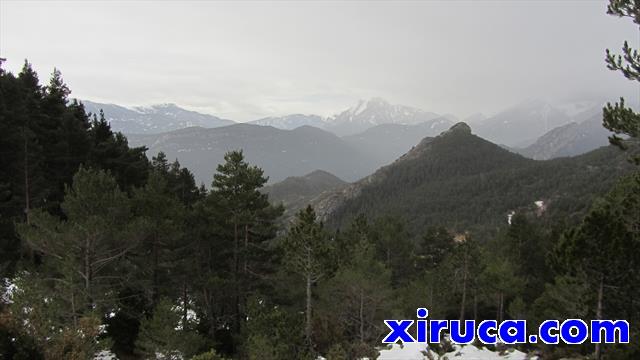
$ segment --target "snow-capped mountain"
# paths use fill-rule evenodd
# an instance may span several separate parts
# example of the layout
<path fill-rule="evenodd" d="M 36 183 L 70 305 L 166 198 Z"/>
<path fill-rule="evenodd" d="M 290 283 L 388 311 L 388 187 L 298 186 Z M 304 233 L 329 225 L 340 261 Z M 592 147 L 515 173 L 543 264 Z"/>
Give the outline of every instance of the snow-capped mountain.
<path fill-rule="evenodd" d="M 175 130 L 194 126 L 198 126 L 208 128 L 213 128 L 235 124 L 230 120 L 222 119 L 212 115 L 204 114 L 184 109 L 174 104 L 164 104 L 154 105 L 147 107 L 139 107 L 127 108 L 119 105 L 98 103 L 82 100 L 85 107 L 86 111 L 96 114 L 102 109 L 113 130 L 122 132 L 126 134 L 153 134 Z"/>
<path fill-rule="evenodd" d="M 291 130 L 303 126 L 310 126 L 322 128 L 326 125 L 325 119 L 317 115 L 291 114 L 293 115 L 289 115 L 278 117 L 268 117 L 248 122 L 251 124 L 266 126 L 270 126 L 284 130 Z"/>
<path fill-rule="evenodd" d="M 336 115 L 332 116 L 327 119 L 324 128 L 340 136 L 356 134 L 378 125 L 387 124 L 395 124 L 410 125 L 423 123 L 440 118 L 440 122 L 451 121 L 446 118 L 442 118 L 438 114 L 402 105 L 393 105 L 380 98 L 373 98 L 367 101 L 363 100 L 359 101 L 356 105 Z"/>

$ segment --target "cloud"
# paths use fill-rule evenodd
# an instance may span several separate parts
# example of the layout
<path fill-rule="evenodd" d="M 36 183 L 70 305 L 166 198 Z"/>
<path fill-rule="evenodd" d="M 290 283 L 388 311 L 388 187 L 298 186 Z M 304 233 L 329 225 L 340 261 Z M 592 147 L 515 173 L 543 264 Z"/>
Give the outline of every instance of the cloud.
<path fill-rule="evenodd" d="M 24 58 L 29 58 L 44 79 L 54 66 L 60 68 L 76 97 L 132 105 L 168 102 L 242 121 L 267 116 L 301 113 L 332 114 L 362 98 L 374 96 L 436 112 L 464 115 L 477 112 L 492 113 L 527 98 L 562 97 L 581 92 L 597 92 L 612 98 L 637 95 L 637 86 L 606 69 L 603 60 L 604 48 L 618 49 L 624 40 L 638 39 L 637 27 L 628 21 L 607 16 L 605 2 L 310 2 L 98 2 L 40 2 L 2 2 L 0 12 L 0 54 L 8 59 L 7 68 L 18 71 Z"/>

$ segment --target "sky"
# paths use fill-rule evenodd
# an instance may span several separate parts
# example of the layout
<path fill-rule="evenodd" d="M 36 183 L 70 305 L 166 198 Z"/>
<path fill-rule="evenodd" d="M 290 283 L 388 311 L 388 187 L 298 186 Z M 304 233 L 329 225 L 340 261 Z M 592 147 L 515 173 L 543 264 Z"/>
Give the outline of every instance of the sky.
<path fill-rule="evenodd" d="M 479 112 L 489 115 L 523 101 L 539 98 L 556 101 L 588 97 L 616 99 L 620 96 L 640 98 L 640 87 L 604 67 L 604 49 L 618 50 L 626 39 L 633 45 L 640 45 L 640 29 L 629 20 L 606 15 L 606 1 L 595 0 L 555 1 L 290 1 L 270 2 L 234 1 L 26 1 L 0 0 L 0 57 L 7 58 L 4 68 L 17 73 L 27 58 L 45 82 L 55 66 L 60 70 L 76 98 L 129 106 L 169 103 L 239 121 L 297 113 L 331 115 L 355 104 L 358 100 L 374 97 L 439 113 L 451 113 L 461 118 Z"/>

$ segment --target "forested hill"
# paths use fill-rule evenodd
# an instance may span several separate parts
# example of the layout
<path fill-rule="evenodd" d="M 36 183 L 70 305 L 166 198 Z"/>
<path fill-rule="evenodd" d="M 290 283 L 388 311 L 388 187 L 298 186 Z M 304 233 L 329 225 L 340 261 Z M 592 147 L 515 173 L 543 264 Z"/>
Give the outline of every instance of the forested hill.
<path fill-rule="evenodd" d="M 595 197 L 609 189 L 619 176 L 630 171 L 631 167 L 627 160 L 629 155 L 611 147 L 604 147 L 581 156 L 544 161 L 531 160 L 504 149 L 473 134 L 467 124 L 459 123 L 433 140 L 427 139 L 392 164 L 382 168 L 372 175 L 352 185 L 316 200 L 316 207 L 323 214 L 330 225 L 337 227 L 349 223 L 351 219 L 360 214 L 375 217 L 385 215 L 397 215 L 409 220 L 410 228 L 418 229 L 430 224 L 443 224 L 457 231 L 494 228 L 507 222 L 507 214 L 515 210 L 534 209 L 534 201 L 543 201 L 546 207 L 545 216 L 553 216 L 560 213 L 573 216 L 583 213 Z"/>
<path fill-rule="evenodd" d="M 285 208 L 285 217 L 288 218 L 294 215 L 308 204 L 312 200 L 323 193 L 337 189 L 347 185 L 347 183 L 334 175 L 325 171 L 317 170 L 303 176 L 297 177 L 289 177 L 282 181 L 275 184 L 264 187 L 262 192 L 268 194 L 270 201 L 277 204 L 282 203 Z"/>

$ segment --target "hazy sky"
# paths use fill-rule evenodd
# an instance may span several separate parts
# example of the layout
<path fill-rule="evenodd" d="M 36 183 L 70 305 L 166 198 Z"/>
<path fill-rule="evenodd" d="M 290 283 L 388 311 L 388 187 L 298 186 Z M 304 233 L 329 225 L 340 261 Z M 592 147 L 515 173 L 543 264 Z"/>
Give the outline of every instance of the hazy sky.
<path fill-rule="evenodd" d="M 592 95 L 640 97 L 639 87 L 604 67 L 604 48 L 618 50 L 625 39 L 636 45 L 640 43 L 640 30 L 629 20 L 606 15 L 606 1 L 413 1 L 409 2 L 319 1 L 294 2 L 144 1 L 93 1 L 45 2 L 0 0 L 0 56 L 8 59 L 5 67 L 17 73 L 26 57 L 45 80 L 54 67 L 60 68 L 75 97 L 125 105 L 143 105 L 168 102 L 239 121 L 291 113 L 332 114 L 355 103 L 360 98 L 378 97 L 440 113 L 452 113 L 461 117 L 477 112 L 492 113 L 526 99 Z"/>

